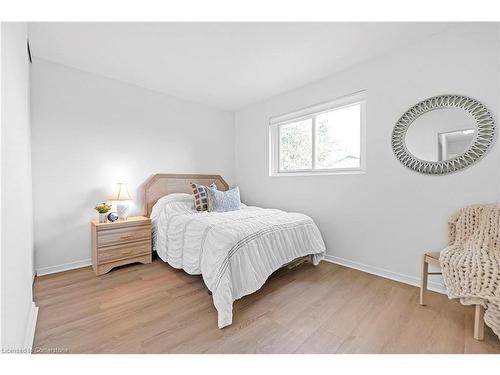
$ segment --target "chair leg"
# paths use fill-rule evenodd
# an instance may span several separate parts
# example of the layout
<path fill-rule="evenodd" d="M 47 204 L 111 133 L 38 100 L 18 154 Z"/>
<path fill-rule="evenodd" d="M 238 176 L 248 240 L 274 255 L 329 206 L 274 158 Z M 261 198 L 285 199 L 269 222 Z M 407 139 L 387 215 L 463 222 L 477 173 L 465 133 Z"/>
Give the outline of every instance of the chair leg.
<path fill-rule="evenodd" d="M 474 339 L 482 341 L 483 339 L 484 341 L 484 308 L 483 306 L 478 304 L 479 305 L 475 305 L 474 329 Z"/>
<path fill-rule="evenodd" d="M 428 264 L 426 261 L 426 257 L 424 254 L 422 261 L 421 278 L 420 299 L 420 305 L 425 305 L 425 295 L 427 290 L 428 272 Z"/>

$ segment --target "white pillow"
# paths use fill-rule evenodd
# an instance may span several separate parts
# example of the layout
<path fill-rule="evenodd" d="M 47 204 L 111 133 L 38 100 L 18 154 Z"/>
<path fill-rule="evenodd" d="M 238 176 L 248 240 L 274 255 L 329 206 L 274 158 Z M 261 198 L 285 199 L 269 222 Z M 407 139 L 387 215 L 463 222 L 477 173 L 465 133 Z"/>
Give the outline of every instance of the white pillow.
<path fill-rule="evenodd" d="M 189 209 L 196 211 L 194 204 L 194 197 L 192 194 L 182 193 L 173 193 L 165 196 L 159 199 L 155 204 L 152 209 L 150 217 L 151 219 L 155 219 L 163 210 L 166 204 L 172 202 L 176 202 L 183 203 Z"/>

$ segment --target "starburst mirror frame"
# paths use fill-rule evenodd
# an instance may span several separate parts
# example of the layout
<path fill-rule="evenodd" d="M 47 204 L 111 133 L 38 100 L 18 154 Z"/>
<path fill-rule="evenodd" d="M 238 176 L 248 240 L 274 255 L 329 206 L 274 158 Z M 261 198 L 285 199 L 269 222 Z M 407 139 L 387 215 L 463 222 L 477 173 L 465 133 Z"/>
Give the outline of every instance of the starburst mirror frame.
<path fill-rule="evenodd" d="M 458 95 L 441 95 L 426 99 L 418 103 L 405 112 L 399 119 L 396 124 L 393 131 L 391 141 L 394 154 L 399 161 L 408 168 L 420 173 L 435 175 L 442 175 L 458 171 L 468 167 L 479 161 L 489 150 L 492 146 L 496 135 L 496 127 L 493 117 L 486 107 L 478 101 L 469 97 Z M 422 160 L 410 153 L 405 143 L 405 136 L 408 129 L 415 120 L 422 115 L 428 112 L 445 108 L 456 108 L 464 110 L 474 119 L 476 128 L 477 128 L 472 142 L 468 149 L 463 153 L 451 159 L 443 161 L 430 161 Z"/>

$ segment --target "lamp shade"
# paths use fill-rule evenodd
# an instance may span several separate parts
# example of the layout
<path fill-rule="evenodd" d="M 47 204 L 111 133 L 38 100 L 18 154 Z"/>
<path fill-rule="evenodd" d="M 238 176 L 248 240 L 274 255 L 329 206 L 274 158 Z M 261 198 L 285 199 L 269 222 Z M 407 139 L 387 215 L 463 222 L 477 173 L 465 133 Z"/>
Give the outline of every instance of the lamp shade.
<path fill-rule="evenodd" d="M 122 201 L 131 200 L 133 199 L 128 187 L 129 186 L 125 183 L 117 183 L 114 191 L 111 197 L 110 196 L 110 200 L 117 201 Z"/>

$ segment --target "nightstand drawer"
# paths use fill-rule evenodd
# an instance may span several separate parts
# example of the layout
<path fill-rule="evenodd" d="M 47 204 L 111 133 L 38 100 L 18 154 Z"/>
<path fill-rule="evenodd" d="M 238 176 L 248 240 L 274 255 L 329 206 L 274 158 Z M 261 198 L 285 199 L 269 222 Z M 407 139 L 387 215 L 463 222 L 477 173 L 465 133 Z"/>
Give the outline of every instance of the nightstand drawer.
<path fill-rule="evenodd" d="M 134 227 L 100 230 L 97 233 L 97 246 L 100 247 L 106 246 L 144 239 L 149 239 L 151 235 L 151 228 L 149 224 L 144 226 L 138 226 Z"/>
<path fill-rule="evenodd" d="M 99 263 L 102 263 L 114 261 L 151 253 L 151 243 L 148 239 L 144 241 L 134 242 L 121 245 L 111 246 L 104 248 L 98 250 L 97 256 Z"/>

